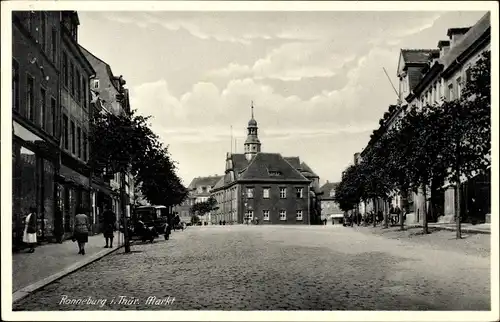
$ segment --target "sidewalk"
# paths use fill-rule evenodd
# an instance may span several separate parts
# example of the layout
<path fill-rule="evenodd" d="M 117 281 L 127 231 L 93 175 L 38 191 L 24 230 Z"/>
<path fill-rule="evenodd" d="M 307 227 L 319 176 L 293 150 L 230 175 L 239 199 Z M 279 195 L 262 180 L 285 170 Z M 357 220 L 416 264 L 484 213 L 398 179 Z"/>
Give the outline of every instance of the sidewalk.
<path fill-rule="evenodd" d="M 469 223 L 462 223 L 461 226 L 461 231 L 465 233 L 474 233 L 491 234 L 491 225 L 492 224 L 488 223 L 473 225 Z M 454 223 L 429 223 L 428 226 L 434 228 L 443 230 L 456 231 L 456 224 Z M 422 225 L 420 224 L 416 224 L 414 225 L 410 225 L 410 227 L 422 227 Z"/>
<path fill-rule="evenodd" d="M 113 243 L 113 248 L 104 248 L 105 240 L 102 234 L 93 236 L 89 236 L 85 249 L 86 254 L 82 256 L 78 254 L 78 248 L 77 243 L 70 240 L 65 241 L 61 244 L 49 244 L 40 246 L 36 248 L 34 253 L 28 253 L 24 251 L 12 254 L 12 282 L 13 302 L 18 300 L 61 277 L 70 273 L 118 249 L 123 243 L 123 238 L 120 233 L 115 232 L 115 237 Z"/>

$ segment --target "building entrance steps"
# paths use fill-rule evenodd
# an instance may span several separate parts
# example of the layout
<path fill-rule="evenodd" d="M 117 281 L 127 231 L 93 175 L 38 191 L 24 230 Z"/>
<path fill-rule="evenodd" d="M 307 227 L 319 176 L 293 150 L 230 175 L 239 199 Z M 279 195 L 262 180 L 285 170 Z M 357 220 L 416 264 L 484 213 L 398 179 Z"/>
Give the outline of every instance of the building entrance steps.
<path fill-rule="evenodd" d="M 116 231 L 113 243 L 113 248 L 104 248 L 105 244 L 105 240 L 102 234 L 89 236 L 88 241 L 85 247 L 86 255 L 78 255 L 78 243 L 67 240 L 60 244 L 48 244 L 36 247 L 34 253 L 29 253 L 25 251 L 12 254 L 12 282 L 13 302 L 23 298 L 38 289 L 94 261 L 99 259 L 116 250 L 123 245 L 123 235 Z"/>

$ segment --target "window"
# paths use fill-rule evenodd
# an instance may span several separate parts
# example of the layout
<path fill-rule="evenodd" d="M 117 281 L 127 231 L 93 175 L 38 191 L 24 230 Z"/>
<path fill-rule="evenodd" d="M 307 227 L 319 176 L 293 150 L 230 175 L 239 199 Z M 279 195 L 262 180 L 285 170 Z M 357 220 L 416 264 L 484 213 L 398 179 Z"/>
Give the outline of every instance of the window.
<path fill-rule="evenodd" d="M 40 91 L 40 101 L 41 99 L 40 108 L 40 112 L 39 123 L 42 129 L 46 130 L 47 129 L 46 124 L 46 90 L 43 88 L 41 88 Z"/>
<path fill-rule="evenodd" d="M 455 99 L 454 96 L 453 85 L 451 82 L 448 86 L 448 99 L 451 101 Z"/>
<path fill-rule="evenodd" d="M 63 115 L 63 144 L 65 149 L 67 150 L 69 149 L 69 145 L 68 128 L 69 124 L 68 117 L 65 115 Z"/>
<path fill-rule="evenodd" d="M 26 102 L 27 108 L 27 115 L 29 120 L 33 121 L 35 120 L 34 105 L 34 78 L 29 75 L 27 77 L 27 104 Z"/>
<path fill-rule="evenodd" d="M 466 82 L 470 82 L 472 78 L 472 75 L 470 66 L 468 67 L 467 68 L 465 72 L 465 80 Z"/>
<path fill-rule="evenodd" d="M 456 79 L 457 87 L 457 99 L 460 99 L 461 95 L 462 85 L 462 81 L 461 77 L 459 77 Z"/>
<path fill-rule="evenodd" d="M 77 69 L 76 74 L 76 83 L 77 81 L 76 88 L 76 98 L 78 102 L 81 102 L 81 78 L 80 73 Z"/>
<path fill-rule="evenodd" d="M 285 219 L 286 221 L 286 210 L 280 210 L 280 220 L 284 221 Z"/>
<path fill-rule="evenodd" d="M 303 220 L 302 210 L 297 210 L 296 213 L 296 220 Z"/>
<path fill-rule="evenodd" d="M 297 188 L 296 189 L 296 194 L 297 198 L 303 198 L 303 188 L 299 188 L 301 187 Z"/>
<path fill-rule="evenodd" d="M 254 194 L 254 188 L 250 187 L 248 187 L 247 190 L 247 198 L 253 198 Z"/>
<path fill-rule="evenodd" d="M 94 79 L 93 86 L 94 89 L 99 89 L 99 81 L 98 79 Z"/>
<path fill-rule="evenodd" d="M 286 188 L 280 188 L 280 197 L 281 199 L 285 199 L 286 197 Z"/>
<path fill-rule="evenodd" d="M 269 210 L 263 210 L 263 220 L 265 221 L 269 221 Z"/>
<path fill-rule="evenodd" d="M 82 156 L 82 150 L 81 129 L 79 126 L 77 129 L 77 155 L 80 159 Z"/>
<path fill-rule="evenodd" d="M 88 96 L 88 92 L 87 81 L 84 76 L 83 78 L 82 76 L 82 81 L 83 91 L 82 89 L 83 97 L 83 104 L 84 108 L 87 108 Z"/>
<path fill-rule="evenodd" d="M 63 70 L 64 84 L 68 89 L 69 87 L 69 78 L 68 61 L 68 57 L 66 52 L 63 52 Z"/>
<path fill-rule="evenodd" d="M 247 219 L 249 220 L 253 220 L 253 214 L 254 216 L 253 210 L 248 210 L 247 213 Z"/>
<path fill-rule="evenodd" d="M 19 111 L 20 106 L 19 89 L 20 91 L 19 80 L 19 66 L 17 62 L 18 61 L 13 60 L 12 63 L 12 103 L 12 107 L 14 110 Z"/>
<path fill-rule="evenodd" d="M 263 198 L 265 199 L 269 199 L 270 188 L 263 188 Z"/>
<path fill-rule="evenodd" d="M 52 135 L 57 136 L 56 133 L 56 99 L 52 97 L 51 100 L 50 116 L 48 119 L 48 125 L 47 127 Z"/>
<path fill-rule="evenodd" d="M 52 60 L 55 64 L 57 61 L 57 30 L 58 29 L 54 28 L 52 30 L 52 34 L 51 43 L 52 41 L 51 50 L 51 54 Z"/>
<path fill-rule="evenodd" d="M 76 152 L 76 131 L 75 124 L 72 120 L 71 123 L 71 133 L 70 131 L 71 138 L 71 145 L 72 143 L 71 150 L 74 155 Z"/>
<path fill-rule="evenodd" d="M 75 78 L 74 80 L 75 74 L 75 70 L 73 62 L 70 62 L 70 82 L 71 94 L 74 95 L 75 95 Z"/>
<path fill-rule="evenodd" d="M 40 25 L 40 45 L 42 49 L 42 51 L 46 51 L 46 19 L 46 14 L 45 12 L 41 12 Z"/>

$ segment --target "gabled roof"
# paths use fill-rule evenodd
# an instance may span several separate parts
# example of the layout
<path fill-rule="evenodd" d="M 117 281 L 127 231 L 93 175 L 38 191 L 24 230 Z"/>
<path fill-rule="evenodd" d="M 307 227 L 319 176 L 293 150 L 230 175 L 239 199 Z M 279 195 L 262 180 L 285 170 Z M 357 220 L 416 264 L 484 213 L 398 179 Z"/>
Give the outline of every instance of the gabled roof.
<path fill-rule="evenodd" d="M 330 199 L 330 192 L 331 190 L 336 188 L 339 184 L 338 182 L 328 182 L 328 181 L 322 186 L 321 186 L 320 190 L 323 194 L 322 198 L 320 199 Z"/>
<path fill-rule="evenodd" d="M 209 187 L 215 186 L 215 184 L 224 176 L 219 176 L 215 176 L 201 177 L 197 177 L 193 179 L 188 187 L 189 190 L 194 189 L 199 186 L 211 186 Z"/>
<path fill-rule="evenodd" d="M 302 174 L 307 177 L 315 177 L 319 178 L 319 176 L 304 162 L 303 161 L 300 165 L 301 171 Z"/>
<path fill-rule="evenodd" d="M 225 176 L 221 176 L 220 180 L 216 183 L 213 189 L 217 189 L 223 187 L 225 182 Z"/>
<path fill-rule="evenodd" d="M 439 49 L 401 49 L 401 54 L 404 60 L 405 64 L 420 64 L 429 62 L 433 57 L 438 57 L 439 55 Z"/>
<path fill-rule="evenodd" d="M 309 180 L 307 179 L 278 153 L 257 153 L 239 179 L 240 180 L 265 180 L 288 181 L 300 181 L 309 182 Z M 273 173 L 280 173 L 277 175 L 270 175 Z"/>
<path fill-rule="evenodd" d="M 456 59 L 478 40 L 482 36 L 489 30 L 491 25 L 490 16 L 490 12 L 488 12 L 473 26 L 467 32 L 449 51 L 442 59 L 445 71 Z"/>
<path fill-rule="evenodd" d="M 244 154 L 232 154 L 231 156 L 233 163 L 233 168 L 235 172 L 236 173 L 241 170 L 248 166 L 248 161 L 245 156 Z"/>
<path fill-rule="evenodd" d="M 284 159 L 292 165 L 295 169 L 300 170 L 300 158 L 298 157 L 284 157 Z"/>

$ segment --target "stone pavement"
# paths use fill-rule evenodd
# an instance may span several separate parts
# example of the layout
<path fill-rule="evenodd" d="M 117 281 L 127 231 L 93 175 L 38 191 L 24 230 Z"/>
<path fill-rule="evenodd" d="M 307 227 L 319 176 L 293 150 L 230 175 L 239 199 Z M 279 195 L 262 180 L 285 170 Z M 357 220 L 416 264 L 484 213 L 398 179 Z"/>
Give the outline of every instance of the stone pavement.
<path fill-rule="evenodd" d="M 86 254 L 82 256 L 78 254 L 78 248 L 77 243 L 70 240 L 66 240 L 61 244 L 49 244 L 38 246 L 33 253 L 27 253 L 25 250 L 19 253 L 12 253 L 12 275 L 13 301 L 20 299 L 36 289 L 89 263 L 102 257 L 119 248 L 119 243 L 123 245 L 123 238 L 119 232 L 115 232 L 114 244 L 112 249 L 108 248 L 103 248 L 105 241 L 102 234 L 90 236 L 85 248 Z"/>
<path fill-rule="evenodd" d="M 169 241 L 158 239 L 152 244 L 135 244 L 131 253 L 116 252 L 59 280 L 15 303 L 13 311 L 91 310 L 332 310 L 490 310 L 490 256 L 479 256 L 473 252 L 453 252 L 440 246 L 441 239 L 430 245 L 411 242 L 406 239 L 392 239 L 370 233 L 373 229 L 354 229 L 339 225 L 332 229 L 319 226 L 238 226 L 234 225 L 195 229 L 174 233 Z M 476 234 L 475 247 L 488 247 L 490 243 L 488 235 Z M 451 240 L 458 249 L 467 240 Z M 439 231 L 440 234 L 453 232 Z"/>

